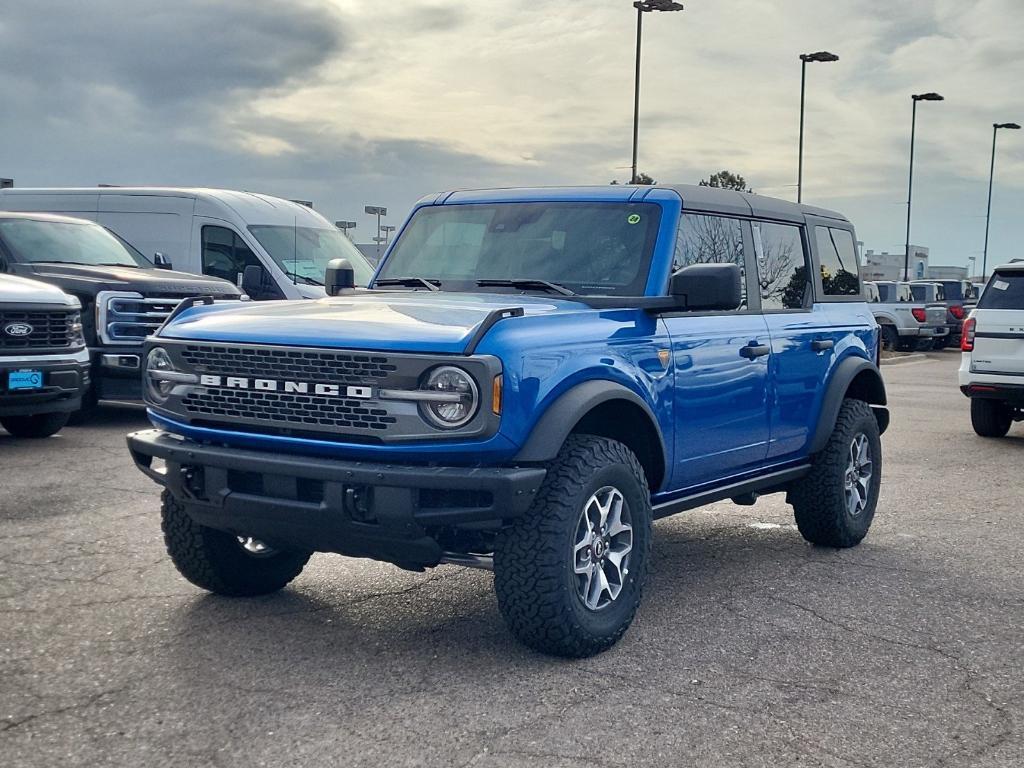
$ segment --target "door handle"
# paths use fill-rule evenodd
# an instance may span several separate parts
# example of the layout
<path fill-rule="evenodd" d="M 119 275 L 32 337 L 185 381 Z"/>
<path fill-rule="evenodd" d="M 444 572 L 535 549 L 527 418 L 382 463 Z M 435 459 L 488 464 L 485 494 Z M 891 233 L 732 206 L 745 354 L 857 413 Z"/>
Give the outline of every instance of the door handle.
<path fill-rule="evenodd" d="M 834 348 L 834 340 L 830 339 L 817 339 L 811 342 L 811 346 L 812 350 L 818 352 L 828 350 Z"/>
<path fill-rule="evenodd" d="M 740 349 L 740 355 L 745 358 L 752 360 L 759 357 L 770 355 L 771 349 L 769 345 L 749 344 Z"/>

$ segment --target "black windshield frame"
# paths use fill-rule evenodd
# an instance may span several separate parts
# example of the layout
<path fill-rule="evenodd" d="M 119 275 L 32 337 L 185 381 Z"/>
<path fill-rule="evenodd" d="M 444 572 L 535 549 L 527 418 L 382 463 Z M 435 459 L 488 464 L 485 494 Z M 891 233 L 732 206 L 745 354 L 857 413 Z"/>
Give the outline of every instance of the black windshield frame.
<path fill-rule="evenodd" d="M 662 208 L 654 203 L 587 201 L 513 201 L 509 202 L 453 204 L 422 207 L 415 212 L 388 253 L 375 279 L 416 277 L 439 282 L 441 291 L 535 293 L 555 294 L 543 288 L 478 285 L 480 279 L 547 280 L 582 296 L 607 297 L 644 296 L 661 223 Z"/>

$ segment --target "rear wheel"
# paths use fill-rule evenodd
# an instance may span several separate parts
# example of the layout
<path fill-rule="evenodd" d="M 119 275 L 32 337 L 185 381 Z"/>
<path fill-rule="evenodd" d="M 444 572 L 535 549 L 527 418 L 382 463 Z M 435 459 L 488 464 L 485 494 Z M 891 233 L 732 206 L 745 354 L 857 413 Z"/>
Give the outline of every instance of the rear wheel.
<path fill-rule="evenodd" d="M 881 477 L 881 447 L 878 423 L 869 405 L 861 400 L 848 399 L 843 402 L 833 431 L 824 449 L 815 456 L 810 473 L 793 485 L 787 498 L 793 506 L 798 529 L 806 540 L 816 545 L 843 548 L 855 546 L 865 537 L 872 522 L 877 503 Z"/>
<path fill-rule="evenodd" d="M 0 418 L 0 423 L 11 435 L 21 438 L 43 438 L 51 436 L 61 430 L 68 421 L 68 413 L 49 413 L 26 416 L 9 416 Z"/>
<path fill-rule="evenodd" d="M 971 419 L 973 428 L 978 435 L 984 437 L 1004 437 L 1010 429 L 1013 419 L 1013 411 L 1007 403 L 998 400 L 974 398 L 971 401 Z"/>
<path fill-rule="evenodd" d="M 585 435 L 570 436 L 549 469 L 548 475 L 529 513 L 499 535 L 495 550 L 495 590 L 500 608 L 511 630 L 522 642 L 540 652 L 569 657 L 586 657 L 610 648 L 627 630 L 639 605 L 648 567 L 652 518 L 649 490 L 643 470 L 633 452 L 615 440 Z"/>
<path fill-rule="evenodd" d="M 899 337 L 895 327 L 890 325 L 882 325 L 880 333 L 881 341 L 883 349 L 889 351 L 895 351 L 899 342 Z"/>
<path fill-rule="evenodd" d="M 300 574 L 311 555 L 310 551 L 274 549 L 251 537 L 241 537 L 200 525 L 193 520 L 178 500 L 165 490 L 162 497 L 162 528 L 167 550 L 176 568 L 188 581 L 205 590 L 226 596 L 252 596 L 266 594 L 279 590 Z"/>

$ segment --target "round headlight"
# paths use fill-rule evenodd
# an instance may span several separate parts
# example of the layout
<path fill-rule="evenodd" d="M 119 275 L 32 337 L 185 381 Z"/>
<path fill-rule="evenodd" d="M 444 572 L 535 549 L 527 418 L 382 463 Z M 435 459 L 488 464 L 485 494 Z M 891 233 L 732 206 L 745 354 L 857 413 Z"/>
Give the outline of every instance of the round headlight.
<path fill-rule="evenodd" d="M 427 392 L 447 396 L 443 399 L 426 400 L 421 403 L 421 410 L 427 420 L 439 427 L 446 429 L 453 429 L 464 425 L 470 421 L 476 413 L 479 403 L 479 395 L 477 385 L 471 376 L 460 368 L 449 366 L 442 366 L 432 370 L 427 378 L 423 388 Z"/>
<path fill-rule="evenodd" d="M 166 350 L 160 347 L 155 347 L 147 354 L 144 379 L 147 399 L 159 404 L 165 402 L 170 395 L 174 385 L 173 381 L 161 378 L 159 374 L 163 372 L 173 372 L 175 368 Z"/>

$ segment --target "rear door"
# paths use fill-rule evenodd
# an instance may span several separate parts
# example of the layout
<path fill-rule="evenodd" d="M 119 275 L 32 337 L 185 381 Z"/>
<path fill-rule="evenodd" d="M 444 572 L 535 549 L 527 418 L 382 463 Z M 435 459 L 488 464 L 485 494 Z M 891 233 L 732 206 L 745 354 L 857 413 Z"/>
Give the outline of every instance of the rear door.
<path fill-rule="evenodd" d="M 779 461 L 802 450 L 809 440 L 812 417 L 820 406 L 822 383 L 834 354 L 833 322 L 824 304 L 814 304 L 810 251 L 805 228 L 796 223 L 763 221 L 753 221 L 752 226 L 758 273 L 761 306 L 771 340 L 769 420 L 770 426 L 769 461 Z"/>
<path fill-rule="evenodd" d="M 973 370 L 980 373 L 1024 375 L 1024 270 L 1001 270 L 996 272 L 980 299 L 974 314 L 976 325 L 974 348 L 972 355 Z"/>

